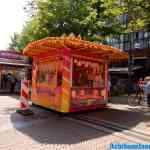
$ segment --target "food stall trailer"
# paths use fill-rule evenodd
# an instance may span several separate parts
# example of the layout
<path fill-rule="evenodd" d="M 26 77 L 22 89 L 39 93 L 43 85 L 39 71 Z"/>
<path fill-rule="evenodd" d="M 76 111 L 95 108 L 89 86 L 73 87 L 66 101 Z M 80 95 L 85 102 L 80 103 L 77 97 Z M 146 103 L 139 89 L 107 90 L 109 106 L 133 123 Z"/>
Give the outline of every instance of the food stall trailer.
<path fill-rule="evenodd" d="M 28 44 L 24 50 L 24 54 L 33 58 L 32 77 L 32 94 L 31 98 L 33 103 L 56 111 L 64 113 L 80 111 L 86 110 L 90 109 L 103 108 L 107 105 L 108 95 L 108 63 L 111 61 L 127 59 L 128 55 L 124 52 L 110 46 L 95 43 L 83 40 L 77 37 L 50 37 L 41 40 L 32 42 Z"/>

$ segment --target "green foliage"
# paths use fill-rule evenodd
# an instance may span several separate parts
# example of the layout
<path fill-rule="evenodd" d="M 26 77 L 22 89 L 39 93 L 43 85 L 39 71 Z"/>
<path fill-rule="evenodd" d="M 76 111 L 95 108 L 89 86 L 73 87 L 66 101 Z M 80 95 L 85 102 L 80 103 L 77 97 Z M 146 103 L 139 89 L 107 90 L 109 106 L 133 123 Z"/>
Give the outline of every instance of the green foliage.
<path fill-rule="evenodd" d="M 150 20 L 149 17 L 149 11 L 147 10 L 150 10 L 150 1 L 148 0 L 122 0 L 122 4 L 123 3 L 126 10 L 127 15 L 128 13 L 128 18 L 127 27 L 124 28 L 125 33 L 126 32 L 130 32 L 140 30 L 145 28 L 146 30 L 147 28 Z"/>
<path fill-rule="evenodd" d="M 34 0 L 28 4 L 25 8 L 28 14 L 30 19 L 26 24 L 21 34 L 17 35 L 17 37 L 12 37 L 12 41 L 10 45 L 13 46 L 14 44 L 14 48 L 22 50 L 26 45 L 29 41 L 37 40 L 49 36 L 60 36 L 63 34 L 67 35 L 71 33 L 78 35 L 80 34 L 83 39 L 94 41 L 102 42 L 106 36 L 109 36 L 113 34 L 118 34 L 124 32 L 128 32 L 139 29 L 145 26 L 146 22 L 149 17 L 147 17 L 148 10 L 147 10 L 149 2 L 148 0 L 91 0 Z M 127 26 L 120 23 L 118 18 L 125 13 L 128 13 L 129 20 Z M 142 4 L 145 2 L 146 6 Z"/>
<path fill-rule="evenodd" d="M 9 43 L 9 45 L 8 49 L 10 49 L 13 50 L 11 49 L 17 50 L 18 45 L 17 40 L 19 35 L 15 33 L 14 34 L 11 38 L 11 43 Z"/>

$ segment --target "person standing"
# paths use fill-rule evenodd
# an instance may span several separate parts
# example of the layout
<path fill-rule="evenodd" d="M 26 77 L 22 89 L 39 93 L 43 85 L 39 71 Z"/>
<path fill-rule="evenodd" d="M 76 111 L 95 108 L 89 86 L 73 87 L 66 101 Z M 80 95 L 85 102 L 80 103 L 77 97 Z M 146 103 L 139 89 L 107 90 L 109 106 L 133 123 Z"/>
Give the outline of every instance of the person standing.
<path fill-rule="evenodd" d="M 10 93 L 14 93 L 16 81 L 15 77 L 10 73 L 8 73 L 7 78 L 8 82 L 9 80 L 10 86 Z"/>
<path fill-rule="evenodd" d="M 147 96 L 147 104 L 149 108 L 150 106 L 150 77 L 148 77 L 144 80 L 146 80 L 146 84 L 144 86 L 144 91 Z"/>

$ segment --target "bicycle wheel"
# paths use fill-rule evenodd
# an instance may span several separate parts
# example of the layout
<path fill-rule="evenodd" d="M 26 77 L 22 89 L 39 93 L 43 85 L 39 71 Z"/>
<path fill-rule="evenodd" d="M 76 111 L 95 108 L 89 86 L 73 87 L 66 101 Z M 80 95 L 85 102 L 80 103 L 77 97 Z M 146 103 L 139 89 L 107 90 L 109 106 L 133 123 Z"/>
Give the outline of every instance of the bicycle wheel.
<path fill-rule="evenodd" d="M 134 94 L 130 94 L 128 97 L 128 104 L 131 106 L 137 106 L 138 104 L 138 100 L 139 102 L 138 97 L 138 95 Z"/>
<path fill-rule="evenodd" d="M 140 101 L 139 100 L 139 105 L 145 105 L 145 101 L 146 103 L 145 98 L 144 94 L 141 94 Z"/>

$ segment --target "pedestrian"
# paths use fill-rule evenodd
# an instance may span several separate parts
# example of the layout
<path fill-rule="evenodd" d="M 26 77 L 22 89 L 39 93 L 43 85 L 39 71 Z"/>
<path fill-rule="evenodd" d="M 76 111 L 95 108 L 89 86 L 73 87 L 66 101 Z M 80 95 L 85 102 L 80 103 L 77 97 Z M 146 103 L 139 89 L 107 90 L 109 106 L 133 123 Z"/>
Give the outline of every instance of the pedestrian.
<path fill-rule="evenodd" d="M 9 80 L 10 86 L 10 93 L 14 93 L 16 82 L 16 80 L 14 76 L 10 73 L 8 73 L 7 78 L 8 82 Z"/>
<path fill-rule="evenodd" d="M 144 82 L 142 78 L 140 78 L 138 82 L 138 86 L 139 86 L 141 92 L 143 92 Z"/>
<path fill-rule="evenodd" d="M 145 78 L 145 82 L 146 82 L 144 86 L 144 91 L 147 97 L 147 104 L 149 108 L 150 106 L 150 77 L 149 76 Z"/>

